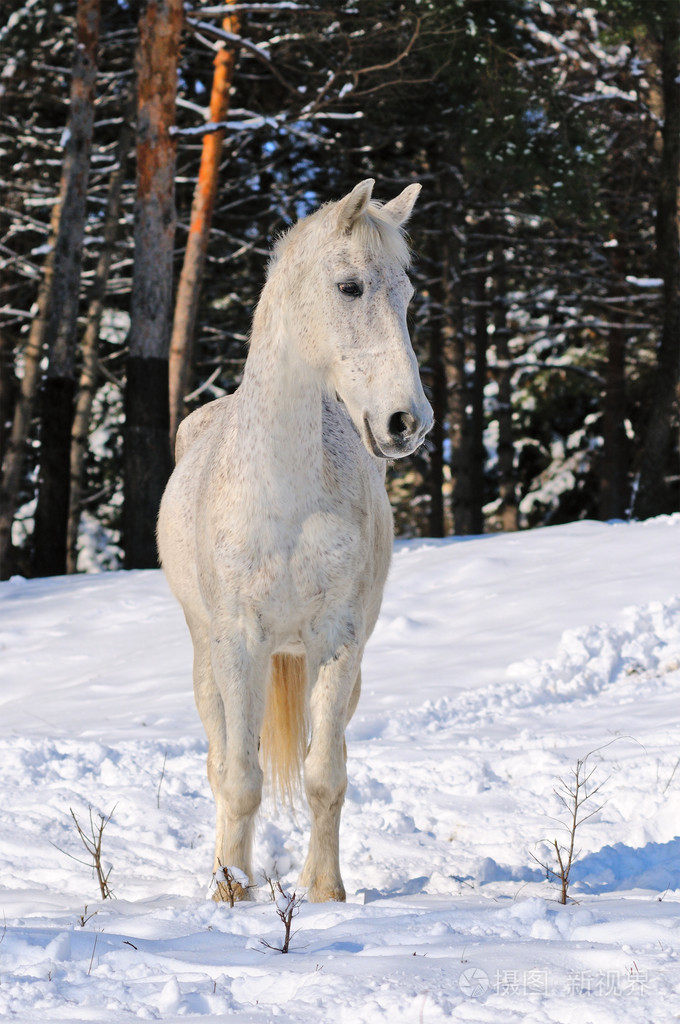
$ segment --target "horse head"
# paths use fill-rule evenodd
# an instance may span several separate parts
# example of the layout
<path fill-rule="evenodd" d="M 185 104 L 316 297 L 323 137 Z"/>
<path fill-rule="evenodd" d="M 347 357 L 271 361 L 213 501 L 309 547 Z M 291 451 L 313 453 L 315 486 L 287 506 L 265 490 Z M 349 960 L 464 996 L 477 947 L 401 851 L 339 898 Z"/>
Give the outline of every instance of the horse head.
<path fill-rule="evenodd" d="M 273 265 L 278 275 L 285 271 L 288 293 L 288 336 L 296 340 L 304 362 L 321 374 L 326 389 L 336 395 L 344 404 L 366 448 L 379 458 L 398 458 L 410 454 L 422 443 L 433 422 L 432 410 L 422 388 L 416 359 L 409 336 L 406 316 L 413 289 L 406 272 L 411 258 L 402 229 L 411 212 L 421 186 L 413 183 L 384 206 L 371 199 L 373 179 L 361 182 L 339 202 L 328 204 L 298 224 L 278 244 Z"/>

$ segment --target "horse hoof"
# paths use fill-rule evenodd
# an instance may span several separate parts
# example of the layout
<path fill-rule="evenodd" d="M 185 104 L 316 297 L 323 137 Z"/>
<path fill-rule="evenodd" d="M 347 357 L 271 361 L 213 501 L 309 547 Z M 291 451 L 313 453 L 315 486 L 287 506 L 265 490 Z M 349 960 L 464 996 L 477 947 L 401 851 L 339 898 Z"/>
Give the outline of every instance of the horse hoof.
<path fill-rule="evenodd" d="M 346 893 L 343 885 L 339 887 L 327 888 L 313 888 L 308 891 L 307 900 L 314 903 L 327 902 L 346 902 Z"/>

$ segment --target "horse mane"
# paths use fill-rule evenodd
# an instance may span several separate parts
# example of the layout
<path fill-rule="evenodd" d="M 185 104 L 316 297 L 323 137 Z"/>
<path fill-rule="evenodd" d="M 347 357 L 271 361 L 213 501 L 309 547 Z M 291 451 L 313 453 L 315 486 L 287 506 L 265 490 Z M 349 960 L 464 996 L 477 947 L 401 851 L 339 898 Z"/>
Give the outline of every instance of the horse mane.
<path fill-rule="evenodd" d="M 387 257 L 397 261 L 405 270 L 411 265 L 411 251 L 404 232 L 383 210 L 384 204 L 372 198 L 364 211 L 356 220 L 347 236 L 355 240 L 373 258 Z M 344 234 L 339 231 L 334 214 L 337 202 L 328 202 L 308 217 L 299 221 L 275 240 L 270 259 L 268 274 L 291 248 L 296 248 L 303 260 L 308 254 L 310 259 L 318 260 L 320 246 L 334 237 L 342 238 Z"/>

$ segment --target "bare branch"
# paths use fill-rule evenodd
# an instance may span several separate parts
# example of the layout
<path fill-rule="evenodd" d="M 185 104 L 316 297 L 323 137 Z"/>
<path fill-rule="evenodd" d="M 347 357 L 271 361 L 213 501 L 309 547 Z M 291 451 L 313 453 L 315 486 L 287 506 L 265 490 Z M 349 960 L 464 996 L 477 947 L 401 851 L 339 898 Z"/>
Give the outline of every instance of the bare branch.
<path fill-rule="evenodd" d="M 277 80 L 290 92 L 299 97 L 299 90 L 285 79 L 273 62 L 270 55 L 259 45 L 237 34 L 228 32 L 211 24 L 188 17 L 187 24 L 197 31 L 203 31 L 232 46 L 246 50 L 266 65 Z"/>
<path fill-rule="evenodd" d="M 360 75 L 388 69 L 395 66 L 405 59 L 409 54 L 420 33 L 421 18 L 417 17 L 414 31 L 409 41 L 403 51 L 390 61 L 380 64 L 373 65 L 358 70 L 354 73 L 355 81 L 358 81 Z"/>

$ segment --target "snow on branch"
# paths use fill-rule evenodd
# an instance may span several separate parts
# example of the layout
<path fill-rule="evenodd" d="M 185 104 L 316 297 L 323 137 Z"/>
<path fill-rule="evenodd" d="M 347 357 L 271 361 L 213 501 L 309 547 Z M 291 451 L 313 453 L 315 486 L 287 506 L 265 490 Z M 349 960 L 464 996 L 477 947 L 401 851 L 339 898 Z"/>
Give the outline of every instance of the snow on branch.
<path fill-rule="evenodd" d="M 208 32 L 224 42 L 246 49 L 250 52 L 254 52 L 258 57 L 270 64 L 271 58 L 268 53 L 266 44 L 257 44 L 239 35 L 202 21 L 190 18 L 186 19 L 193 28 Z"/>
<path fill-rule="evenodd" d="M 21 19 L 27 16 L 33 7 L 35 7 L 39 0 L 26 0 L 24 6 L 10 15 L 4 27 L 0 28 L 0 43 L 14 29 Z"/>
<path fill-rule="evenodd" d="M 278 128 L 288 123 L 288 129 L 291 133 L 305 136 L 294 128 L 294 122 L 305 122 L 323 120 L 349 121 L 363 118 L 363 111 L 349 112 L 320 111 L 292 115 L 294 120 L 290 121 L 290 115 L 263 116 L 254 114 L 246 119 L 241 116 L 215 122 L 211 122 L 180 129 L 173 125 L 169 130 L 169 134 L 173 137 L 193 137 L 202 136 L 229 129 L 232 132 L 251 130 L 258 130 L 265 127 Z"/>
<path fill-rule="evenodd" d="M 576 103 L 582 105 L 608 100 L 615 99 L 633 103 L 639 102 L 639 98 L 636 94 L 634 90 L 625 91 L 617 87 L 598 81 L 594 84 L 594 92 L 580 96 L 572 93 L 567 94 Z"/>
<path fill-rule="evenodd" d="M 574 363 L 570 363 L 566 361 L 555 360 L 511 359 L 509 360 L 498 360 L 489 362 L 489 372 L 520 369 L 536 372 L 540 372 L 544 370 L 553 370 L 576 374 L 594 382 L 602 387 L 606 382 L 601 375 L 592 370 Z"/>
<path fill-rule="evenodd" d="M 540 29 L 531 19 L 527 19 L 519 23 L 520 27 L 528 31 L 533 38 L 547 48 L 555 51 L 559 56 L 569 59 L 584 70 L 593 71 L 593 65 L 589 62 L 584 60 L 581 54 L 576 50 L 566 44 L 554 34 L 548 31 Z"/>
<path fill-rule="evenodd" d="M 246 12 L 251 13 L 285 11 L 319 13 L 326 13 L 313 6 L 297 3 L 292 0 L 281 0 L 281 2 L 267 3 L 252 3 L 232 4 L 201 8 L 185 8 L 186 16 L 215 17 L 221 18 L 234 12 Z"/>
<path fill-rule="evenodd" d="M 222 42 L 238 48 L 244 49 L 265 64 L 283 86 L 289 91 L 298 95 L 298 90 L 284 78 L 273 63 L 265 44 L 257 44 L 235 33 L 229 32 L 204 21 L 187 17 L 187 23 L 198 33 L 204 32 L 215 37 Z"/>
<path fill-rule="evenodd" d="M 627 282 L 641 288 L 659 288 L 663 286 L 664 282 L 663 278 L 649 278 L 647 277 L 643 278 L 630 275 L 626 276 Z"/>

